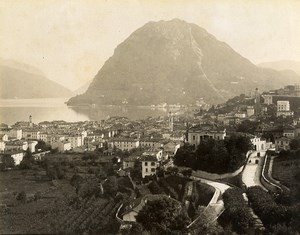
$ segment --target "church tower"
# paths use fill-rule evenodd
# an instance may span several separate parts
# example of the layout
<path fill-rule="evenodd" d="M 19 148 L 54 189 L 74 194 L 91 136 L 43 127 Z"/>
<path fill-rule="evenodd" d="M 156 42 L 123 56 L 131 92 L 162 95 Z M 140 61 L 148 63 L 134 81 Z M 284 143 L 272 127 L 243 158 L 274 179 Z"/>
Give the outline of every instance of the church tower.
<path fill-rule="evenodd" d="M 29 118 L 29 127 L 33 127 L 32 119 L 32 115 L 30 115 Z"/>

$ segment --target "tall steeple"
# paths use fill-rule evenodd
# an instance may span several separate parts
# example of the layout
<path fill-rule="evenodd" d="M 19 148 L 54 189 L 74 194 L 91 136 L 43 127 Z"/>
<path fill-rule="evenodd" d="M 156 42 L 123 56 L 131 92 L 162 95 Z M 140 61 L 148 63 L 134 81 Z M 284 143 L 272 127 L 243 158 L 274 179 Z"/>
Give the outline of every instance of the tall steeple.
<path fill-rule="evenodd" d="M 29 118 L 29 127 L 32 127 L 33 126 L 32 119 L 32 115 L 30 115 Z"/>

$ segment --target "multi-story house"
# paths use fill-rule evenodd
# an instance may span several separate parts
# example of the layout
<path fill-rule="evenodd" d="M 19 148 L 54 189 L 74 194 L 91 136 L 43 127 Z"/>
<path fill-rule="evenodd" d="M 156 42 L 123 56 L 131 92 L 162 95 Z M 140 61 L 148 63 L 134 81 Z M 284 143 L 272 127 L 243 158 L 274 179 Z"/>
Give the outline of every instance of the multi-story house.
<path fill-rule="evenodd" d="M 163 146 L 162 141 L 161 139 L 152 139 L 148 138 L 150 139 L 140 139 L 140 147 L 143 148 L 159 149 L 160 148 Z"/>
<path fill-rule="evenodd" d="M 282 137 L 275 140 L 275 147 L 276 151 L 287 150 L 291 149 L 290 148 L 290 143 L 291 139 L 286 137 Z"/>
<path fill-rule="evenodd" d="M 7 128 L 4 128 L 0 129 L 0 134 L 6 134 L 9 138 L 18 139 L 20 139 L 18 140 L 22 139 L 22 130 L 20 129 Z"/>
<path fill-rule="evenodd" d="M 157 168 L 159 167 L 159 163 L 158 159 L 154 156 L 143 156 L 141 157 L 142 169 L 142 178 L 146 178 L 144 177 L 152 175 L 156 174 Z"/>
<path fill-rule="evenodd" d="M 31 129 L 24 129 L 22 132 L 22 138 L 26 139 L 30 139 L 39 140 L 40 138 L 40 132 L 39 130 Z"/>
<path fill-rule="evenodd" d="M 284 137 L 293 138 L 295 137 L 295 127 L 288 125 L 290 126 L 284 126 L 283 129 L 283 135 Z"/>
<path fill-rule="evenodd" d="M 74 148 L 82 146 L 82 136 L 76 135 L 72 136 L 67 136 L 66 139 L 68 141 L 71 143 L 71 148 Z"/>
<path fill-rule="evenodd" d="M 250 139 L 250 140 L 254 148 L 254 150 L 258 151 L 262 150 L 266 150 L 267 144 L 266 145 L 266 140 L 256 136 L 255 136 Z"/>
<path fill-rule="evenodd" d="M 112 139 L 108 141 L 108 144 L 112 147 L 116 147 L 116 148 L 121 150 L 124 151 L 126 150 L 129 151 L 131 150 L 139 147 L 139 142 L 138 140 L 126 138 L 122 139 L 119 139 L 115 138 L 117 139 Z"/>
<path fill-rule="evenodd" d="M 277 101 L 277 114 L 276 112 L 277 117 L 280 116 L 293 116 L 293 111 L 291 111 L 290 106 L 290 105 L 289 101 Z"/>
<path fill-rule="evenodd" d="M 45 142 L 47 142 L 48 138 L 48 134 L 45 132 L 40 132 L 39 137 L 39 139 Z"/>
<path fill-rule="evenodd" d="M 27 150 L 29 146 L 28 147 L 28 143 L 29 142 L 20 140 L 16 140 L 14 141 L 9 141 L 5 143 L 5 151 L 19 151 L 17 150 L 25 151 Z"/>
<path fill-rule="evenodd" d="M 204 127 L 198 126 L 197 126 L 190 128 L 188 131 L 188 142 L 192 145 L 197 146 L 204 140 L 209 139 L 222 140 L 225 138 L 226 134 L 226 129 L 224 128 L 212 126 L 202 126 Z"/>

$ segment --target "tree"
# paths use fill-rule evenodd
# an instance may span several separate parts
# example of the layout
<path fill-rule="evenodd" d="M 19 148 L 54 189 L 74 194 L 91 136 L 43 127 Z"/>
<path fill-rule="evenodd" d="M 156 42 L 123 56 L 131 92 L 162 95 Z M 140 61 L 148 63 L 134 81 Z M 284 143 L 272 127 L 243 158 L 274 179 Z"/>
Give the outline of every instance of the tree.
<path fill-rule="evenodd" d="M 31 169 L 34 162 L 35 161 L 30 149 L 28 147 L 26 151 L 26 152 L 21 162 L 20 163 L 20 169 Z"/>
<path fill-rule="evenodd" d="M 290 143 L 290 148 L 291 150 L 295 150 L 300 149 L 300 138 L 294 138 L 296 139 L 292 139 Z"/>
<path fill-rule="evenodd" d="M 136 217 L 136 221 L 142 224 L 145 229 L 155 234 L 169 234 L 174 230 L 182 232 L 186 232 L 186 227 L 189 222 L 189 220 L 186 214 L 181 213 L 181 207 L 180 203 L 174 200 L 167 197 L 161 197 L 163 198 L 155 199 L 147 201 L 146 205 L 141 209 Z"/>
<path fill-rule="evenodd" d="M 51 146 L 47 145 L 46 142 L 45 142 L 42 140 L 38 140 L 38 142 L 36 146 L 35 145 L 35 149 L 41 149 L 42 151 L 46 151 L 51 150 Z"/>

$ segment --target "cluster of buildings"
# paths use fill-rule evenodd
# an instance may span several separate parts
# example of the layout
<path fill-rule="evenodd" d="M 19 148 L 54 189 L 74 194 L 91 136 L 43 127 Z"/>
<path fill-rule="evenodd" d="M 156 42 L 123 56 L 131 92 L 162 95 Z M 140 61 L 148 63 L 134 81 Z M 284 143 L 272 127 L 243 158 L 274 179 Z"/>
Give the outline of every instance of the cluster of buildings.
<path fill-rule="evenodd" d="M 145 120 L 132 121 L 123 117 L 112 117 L 107 120 L 97 121 L 76 122 L 54 121 L 49 122 L 45 121 L 35 125 L 32 121 L 31 115 L 28 122 L 18 122 L 10 127 L 4 124 L 0 126 L 1 141 L 0 142 L 0 155 L 11 155 L 15 160 L 17 166 L 20 162 L 28 148 L 34 154 L 40 153 L 43 150 L 35 147 L 40 142 L 59 152 L 71 152 L 82 153 L 88 151 L 93 151 L 102 147 L 104 155 L 113 155 L 117 150 L 130 152 L 135 149 L 141 151 L 151 150 L 152 152 L 147 155 L 153 156 L 153 152 L 164 150 L 164 156 L 173 155 L 177 150 L 185 138 L 185 129 L 179 126 L 178 131 L 174 130 L 174 120 L 167 117 L 152 118 L 150 117 Z M 157 160 L 161 163 L 161 157 Z"/>
<path fill-rule="evenodd" d="M 264 92 L 262 95 L 263 99 L 263 104 L 268 105 L 276 105 L 277 109 L 277 116 L 282 116 L 286 117 L 289 116 L 293 116 L 294 114 L 293 110 L 299 109 L 300 107 L 300 84 L 297 84 L 293 85 L 289 85 L 284 87 L 284 88 L 276 90 L 272 90 L 268 92 Z"/>

